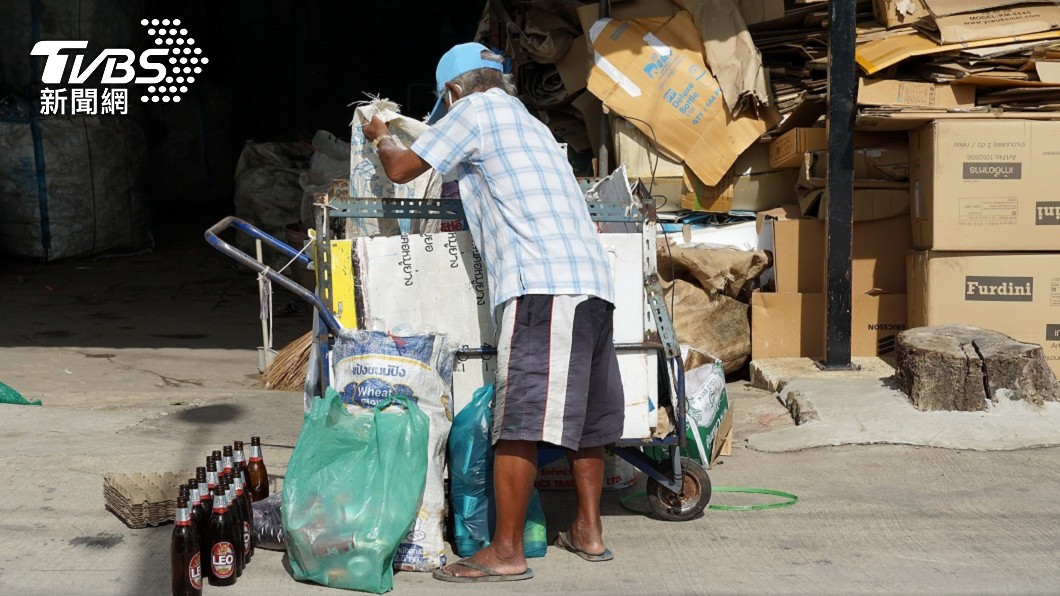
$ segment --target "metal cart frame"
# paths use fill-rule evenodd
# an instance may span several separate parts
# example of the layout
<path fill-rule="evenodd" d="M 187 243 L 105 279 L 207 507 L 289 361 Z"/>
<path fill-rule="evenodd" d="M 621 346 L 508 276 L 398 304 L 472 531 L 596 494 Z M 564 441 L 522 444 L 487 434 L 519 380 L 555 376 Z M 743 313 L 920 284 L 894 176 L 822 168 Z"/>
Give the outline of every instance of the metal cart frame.
<path fill-rule="evenodd" d="M 707 470 L 698 462 L 680 454 L 686 443 L 687 419 L 685 405 L 684 369 L 679 347 L 656 271 L 645 271 L 644 288 L 657 330 L 657 337 L 638 343 L 615 343 L 618 351 L 653 351 L 657 353 L 660 371 L 674 412 L 675 426 L 664 438 L 622 439 L 610 448 L 614 453 L 648 476 L 647 493 L 652 512 L 662 519 L 677 521 L 692 519 L 706 507 L 712 494 Z M 227 217 L 205 231 L 206 241 L 219 251 L 291 292 L 314 307 L 313 344 L 305 387 L 306 395 L 322 395 L 326 382 L 330 349 L 342 326 L 321 296 L 331 295 L 328 267 L 318 267 L 314 259 L 237 217 Z M 367 198 L 327 201 L 318 208 L 315 259 L 329 261 L 332 219 L 341 218 L 432 219 L 463 220 L 464 213 L 459 199 L 443 199 L 435 201 Z M 311 291 L 252 258 L 219 237 L 230 228 L 249 235 L 292 259 L 297 264 L 316 271 L 317 288 Z M 619 203 L 587 201 L 593 222 L 634 224 L 654 244 L 655 208 L 648 197 L 643 197 L 639 210 Z M 494 348 L 470 348 L 456 351 L 458 356 L 471 357 L 495 354 Z M 666 454 L 665 460 L 652 459 L 643 448 Z"/>

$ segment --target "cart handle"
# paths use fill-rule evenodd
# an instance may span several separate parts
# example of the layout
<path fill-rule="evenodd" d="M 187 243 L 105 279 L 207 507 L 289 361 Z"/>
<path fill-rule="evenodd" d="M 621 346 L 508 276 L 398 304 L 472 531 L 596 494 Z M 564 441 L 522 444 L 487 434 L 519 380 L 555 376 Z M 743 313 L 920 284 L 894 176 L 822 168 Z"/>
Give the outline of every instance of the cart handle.
<path fill-rule="evenodd" d="M 264 274 L 270 281 L 280 285 L 306 302 L 314 306 L 331 332 L 336 334 L 341 330 L 341 325 L 330 310 L 316 294 L 272 269 L 264 265 L 220 238 L 218 235 L 229 228 L 235 228 L 291 257 L 304 267 L 312 264 L 308 256 L 256 227 L 234 216 L 230 216 L 223 219 L 205 231 L 204 236 L 208 243 L 222 253 L 260 274 Z"/>

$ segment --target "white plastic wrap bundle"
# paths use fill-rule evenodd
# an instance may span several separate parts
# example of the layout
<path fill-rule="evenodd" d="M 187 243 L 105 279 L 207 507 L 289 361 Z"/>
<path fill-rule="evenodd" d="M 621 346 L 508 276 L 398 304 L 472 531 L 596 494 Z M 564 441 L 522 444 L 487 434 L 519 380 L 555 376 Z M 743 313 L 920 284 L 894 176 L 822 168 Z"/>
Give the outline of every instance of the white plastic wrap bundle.
<path fill-rule="evenodd" d="M 441 194 L 442 178 L 432 168 L 409 183 L 400 184 L 392 181 L 386 176 L 377 151 L 364 137 L 362 129 L 375 115 L 388 124 L 389 133 L 401 148 L 409 148 L 422 133 L 429 128 L 427 124 L 401 115 L 398 110 L 398 105 L 386 99 L 375 99 L 357 107 L 351 124 L 350 163 L 350 195 L 355 198 L 366 198 L 437 199 Z M 353 219 L 354 224 L 364 236 L 373 237 L 394 235 L 398 233 L 429 233 L 437 231 L 438 220 L 408 221 Z"/>

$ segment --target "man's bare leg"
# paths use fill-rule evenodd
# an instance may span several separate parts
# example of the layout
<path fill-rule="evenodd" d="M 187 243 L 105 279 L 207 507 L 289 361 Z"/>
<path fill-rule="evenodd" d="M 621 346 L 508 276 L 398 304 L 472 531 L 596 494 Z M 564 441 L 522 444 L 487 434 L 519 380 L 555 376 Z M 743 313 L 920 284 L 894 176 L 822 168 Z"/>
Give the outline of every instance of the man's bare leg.
<path fill-rule="evenodd" d="M 577 496 L 577 512 L 568 533 L 569 539 L 573 546 L 586 553 L 594 555 L 603 553 L 605 548 L 602 538 L 602 522 L 600 514 L 600 504 L 604 473 L 603 446 L 582 449 L 568 454 L 568 458 L 574 479 Z"/>
<path fill-rule="evenodd" d="M 469 560 L 504 574 L 521 574 L 527 569 L 523 541 L 525 521 L 529 502 L 537 472 L 537 443 L 530 441 L 517 441 L 499 440 L 495 446 L 494 473 L 494 488 L 497 511 L 496 529 L 490 545 L 474 554 Z M 451 575 L 475 577 L 482 576 L 482 572 L 458 565 L 448 565 L 444 572 Z"/>

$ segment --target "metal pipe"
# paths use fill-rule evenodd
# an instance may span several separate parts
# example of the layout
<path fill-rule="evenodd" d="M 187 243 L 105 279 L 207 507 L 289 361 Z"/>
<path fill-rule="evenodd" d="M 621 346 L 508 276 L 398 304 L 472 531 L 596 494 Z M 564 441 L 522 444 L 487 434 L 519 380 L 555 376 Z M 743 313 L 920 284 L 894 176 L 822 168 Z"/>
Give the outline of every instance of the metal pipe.
<path fill-rule="evenodd" d="M 853 132 L 855 121 L 855 89 L 857 81 L 855 59 L 856 19 L 856 0 L 832 0 L 829 4 L 828 124 L 828 148 L 826 244 L 827 281 L 826 304 L 826 353 L 822 368 L 826 370 L 844 370 L 851 368 L 851 290 L 853 167 Z"/>

